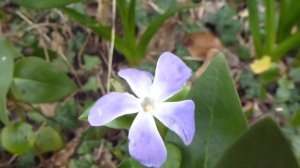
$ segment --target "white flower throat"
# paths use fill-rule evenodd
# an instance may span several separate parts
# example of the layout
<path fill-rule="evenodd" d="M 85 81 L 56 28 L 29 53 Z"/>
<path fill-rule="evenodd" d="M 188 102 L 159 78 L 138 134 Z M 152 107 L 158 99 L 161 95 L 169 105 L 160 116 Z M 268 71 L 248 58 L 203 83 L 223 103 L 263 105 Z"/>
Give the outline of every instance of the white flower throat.
<path fill-rule="evenodd" d="M 143 111 L 145 112 L 149 112 L 154 110 L 155 106 L 154 107 L 154 102 L 151 98 L 147 97 L 145 97 L 142 102 L 141 105 L 143 107 Z"/>

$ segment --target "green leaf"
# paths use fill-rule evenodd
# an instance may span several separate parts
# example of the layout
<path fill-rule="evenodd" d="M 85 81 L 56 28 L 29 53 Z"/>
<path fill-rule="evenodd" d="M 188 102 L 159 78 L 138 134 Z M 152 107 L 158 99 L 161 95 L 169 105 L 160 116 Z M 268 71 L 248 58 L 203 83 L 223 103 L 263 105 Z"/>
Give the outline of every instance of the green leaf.
<path fill-rule="evenodd" d="M 16 122 L 8 125 L 2 130 L 1 136 L 2 146 L 11 153 L 21 155 L 26 153 L 31 150 L 34 142 L 32 127 L 32 126 L 27 123 L 23 122 Z"/>
<path fill-rule="evenodd" d="M 291 69 L 289 72 L 289 77 L 295 82 L 300 82 L 300 68 L 293 68 L 295 69 Z"/>
<path fill-rule="evenodd" d="M 72 80 L 67 76 L 57 69 L 57 67 L 47 62 L 42 59 L 35 57 L 28 57 L 18 61 L 15 66 L 14 72 L 14 76 L 13 80 L 12 89 L 13 96 L 17 99 L 29 103 L 41 103 L 54 102 L 59 100 L 70 94 L 76 90 L 76 86 Z"/>
<path fill-rule="evenodd" d="M 235 143 L 230 147 L 222 157 L 215 168 L 237 168 L 235 167 L 244 168 L 259 168 L 257 167 L 266 168 L 281 168 L 285 167 L 292 168 L 297 168 L 299 167 L 296 159 L 291 149 L 291 146 L 280 130 L 276 123 L 270 118 L 265 118 L 258 122 L 254 125 Z"/>
<path fill-rule="evenodd" d="M 79 119 L 83 121 L 87 121 L 88 120 L 88 116 L 92 106 L 91 106 L 86 109 L 84 111 L 79 117 Z"/>
<path fill-rule="evenodd" d="M 82 1 L 83 0 L 37 0 L 39 1 L 33 0 L 12 0 L 12 2 L 28 8 L 39 9 L 46 9 L 58 7 L 62 7 L 72 3 L 74 3 Z"/>
<path fill-rule="evenodd" d="M 0 82 L 0 119 L 2 123 L 7 124 L 8 124 L 9 120 L 8 119 L 8 114 L 6 106 L 6 99 L 7 93 L 10 87 L 12 80 L 13 74 L 14 58 L 16 55 L 15 51 L 12 45 L 4 38 L 0 37 Z"/>
<path fill-rule="evenodd" d="M 182 158 L 180 149 L 175 145 L 168 143 L 166 143 L 167 153 L 167 158 L 165 162 L 162 166 L 162 168 L 180 168 Z"/>
<path fill-rule="evenodd" d="M 195 116 L 196 130 L 193 141 L 189 146 L 185 146 L 175 133 L 169 132 L 166 138 L 169 141 L 174 142 L 180 146 L 182 150 L 182 168 L 189 167 L 195 167 L 200 168 L 204 167 L 209 168 L 214 166 L 217 160 L 221 157 L 223 152 L 246 130 L 247 126 L 244 114 L 243 114 L 238 96 L 228 69 L 225 58 L 222 54 L 218 54 L 212 61 L 209 66 L 193 87 L 188 95 L 188 99 L 192 99 L 194 102 L 196 107 L 195 112 Z"/>
<path fill-rule="evenodd" d="M 99 87 L 99 83 L 97 82 L 97 78 L 95 77 L 89 77 L 87 82 L 86 82 L 82 88 L 86 91 L 92 91 L 96 92 Z"/>
<path fill-rule="evenodd" d="M 43 153 L 48 152 L 55 151 L 63 147 L 63 141 L 60 135 L 56 130 L 51 127 L 47 126 L 48 127 L 43 127 L 36 132 L 36 138 L 35 147 L 39 153 Z"/>
<path fill-rule="evenodd" d="M 78 104 L 74 101 L 76 100 L 72 99 L 66 103 L 60 103 L 56 109 L 56 113 L 53 119 L 54 120 L 58 123 L 61 127 L 70 129 L 74 129 L 79 127 L 79 124 L 77 120 L 78 117 L 77 114 L 78 107 L 77 106 Z"/>
<path fill-rule="evenodd" d="M 105 126 L 116 129 L 129 129 L 134 119 L 133 115 L 125 115 L 127 116 L 123 116 L 118 118 L 114 120 L 113 120 L 107 124 Z"/>
<path fill-rule="evenodd" d="M 101 61 L 98 57 L 94 56 L 86 55 L 84 55 L 84 68 L 89 71 L 95 68 L 100 65 Z"/>
<path fill-rule="evenodd" d="M 137 161 L 132 158 L 128 158 L 130 159 L 125 160 L 122 164 L 117 167 L 119 168 L 146 168 L 143 166 Z"/>

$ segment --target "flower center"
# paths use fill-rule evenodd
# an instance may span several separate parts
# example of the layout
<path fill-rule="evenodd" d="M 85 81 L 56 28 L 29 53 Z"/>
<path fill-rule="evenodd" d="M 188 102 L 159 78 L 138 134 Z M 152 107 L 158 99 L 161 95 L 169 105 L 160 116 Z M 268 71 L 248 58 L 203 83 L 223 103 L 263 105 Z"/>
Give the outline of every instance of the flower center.
<path fill-rule="evenodd" d="M 154 110 L 154 104 L 153 100 L 147 97 L 145 98 L 144 98 L 143 102 L 141 104 L 143 108 L 144 112 L 149 112 Z"/>

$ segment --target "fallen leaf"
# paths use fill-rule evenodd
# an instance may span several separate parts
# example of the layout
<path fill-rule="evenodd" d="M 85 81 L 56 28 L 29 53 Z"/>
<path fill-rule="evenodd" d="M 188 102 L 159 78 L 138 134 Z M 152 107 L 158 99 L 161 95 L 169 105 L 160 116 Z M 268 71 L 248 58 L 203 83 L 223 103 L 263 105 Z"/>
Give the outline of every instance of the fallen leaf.
<path fill-rule="evenodd" d="M 54 104 L 41 104 L 35 105 L 35 106 L 40 108 L 42 113 L 46 116 L 49 117 L 54 117 L 56 112 L 54 111 L 56 111 L 57 103 L 52 103 Z"/>
<path fill-rule="evenodd" d="M 220 50 L 221 50 L 224 48 L 221 42 L 218 37 L 209 32 L 198 32 L 190 34 L 184 38 L 184 44 L 188 51 L 190 52 L 191 56 L 199 58 L 201 60 L 205 60 L 208 56 L 211 51 Z"/>
<path fill-rule="evenodd" d="M 268 55 L 264 56 L 260 59 L 255 59 L 254 62 L 250 64 L 250 67 L 252 71 L 256 74 L 260 74 L 266 71 L 270 68 L 272 64 L 270 56 L 266 56 Z"/>
<path fill-rule="evenodd" d="M 63 167 L 68 167 L 69 162 L 71 157 L 72 157 L 75 152 L 78 145 L 79 145 L 79 141 L 78 139 L 74 139 L 68 143 L 65 147 L 65 148 L 56 153 L 52 156 L 51 161 L 52 162 L 54 166 Z"/>

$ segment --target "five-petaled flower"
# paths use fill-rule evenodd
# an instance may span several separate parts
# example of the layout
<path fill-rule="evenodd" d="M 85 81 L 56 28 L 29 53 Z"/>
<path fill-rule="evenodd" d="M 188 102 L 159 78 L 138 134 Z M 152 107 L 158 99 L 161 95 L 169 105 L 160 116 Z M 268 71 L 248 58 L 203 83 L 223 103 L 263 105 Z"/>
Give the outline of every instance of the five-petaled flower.
<path fill-rule="evenodd" d="M 130 68 L 128 69 L 119 70 L 118 75 L 126 80 L 129 85 L 136 96 L 126 93 L 112 92 L 100 98 L 91 109 L 88 118 L 89 123 L 93 126 L 100 126 L 104 125 L 118 117 L 127 114 L 138 113 L 131 126 L 129 132 L 129 152 L 131 156 L 146 166 L 151 167 L 160 167 L 166 159 L 167 153 L 165 146 L 156 126 L 154 117 L 170 129 L 180 136 L 183 141 L 186 145 L 190 144 L 193 138 L 195 130 L 194 112 L 195 106 L 193 100 L 187 100 L 176 102 L 164 102 L 170 97 L 182 89 L 190 77 L 192 72 L 190 68 L 176 56 L 169 52 L 164 52 L 158 60 L 154 79 L 150 72 L 148 72 Z"/>

